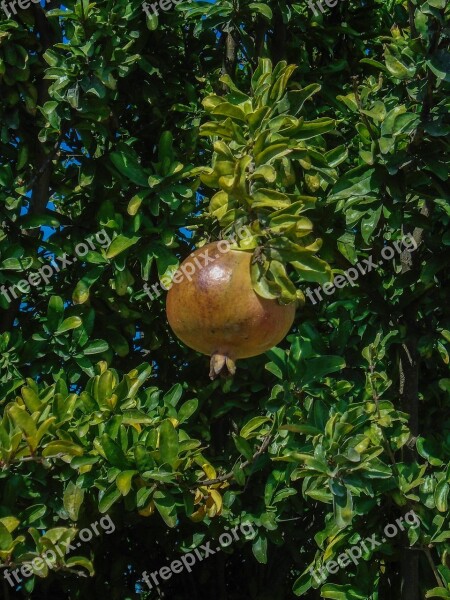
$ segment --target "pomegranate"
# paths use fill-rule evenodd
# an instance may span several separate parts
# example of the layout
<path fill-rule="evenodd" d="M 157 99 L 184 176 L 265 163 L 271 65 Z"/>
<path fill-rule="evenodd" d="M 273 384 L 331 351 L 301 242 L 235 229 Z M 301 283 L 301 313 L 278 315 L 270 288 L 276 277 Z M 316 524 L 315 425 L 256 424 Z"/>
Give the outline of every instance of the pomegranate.
<path fill-rule="evenodd" d="M 181 341 L 195 350 L 211 356 L 210 376 L 213 380 L 219 373 L 233 375 L 236 369 L 234 362 L 238 359 L 259 355 L 280 342 L 285 336 L 293 323 L 295 312 L 295 304 L 280 305 L 277 300 L 265 299 L 256 294 L 252 287 L 250 268 L 253 254 L 246 251 L 231 250 L 227 241 L 223 240 L 206 245 L 192 253 L 182 264 L 173 278 L 173 283 L 167 294 L 166 307 L 167 317 L 172 330 Z"/>

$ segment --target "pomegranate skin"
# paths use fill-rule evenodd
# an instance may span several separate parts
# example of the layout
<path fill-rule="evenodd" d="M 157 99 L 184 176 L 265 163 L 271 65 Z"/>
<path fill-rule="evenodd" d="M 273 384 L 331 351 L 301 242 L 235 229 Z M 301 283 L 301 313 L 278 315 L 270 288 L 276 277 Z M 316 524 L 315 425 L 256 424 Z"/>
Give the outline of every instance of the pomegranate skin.
<path fill-rule="evenodd" d="M 188 346 L 199 352 L 212 356 L 210 377 L 214 378 L 225 367 L 232 375 L 235 369 L 234 361 L 240 358 L 246 358 L 261 354 L 274 346 L 284 338 L 292 325 L 295 314 L 295 304 L 280 305 L 277 300 L 264 299 L 256 294 L 252 287 L 250 268 L 253 254 L 246 251 L 227 250 L 227 242 L 223 241 L 209 244 L 197 250 L 182 263 L 167 294 L 166 307 L 168 321 L 175 335 Z"/>

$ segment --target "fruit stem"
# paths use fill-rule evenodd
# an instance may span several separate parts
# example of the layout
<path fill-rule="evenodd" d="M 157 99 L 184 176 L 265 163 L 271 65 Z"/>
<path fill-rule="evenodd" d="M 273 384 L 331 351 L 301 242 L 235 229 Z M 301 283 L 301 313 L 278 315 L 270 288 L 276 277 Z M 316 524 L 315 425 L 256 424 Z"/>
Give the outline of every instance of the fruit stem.
<path fill-rule="evenodd" d="M 234 360 L 228 356 L 216 353 L 211 356 L 210 367 L 210 371 L 209 376 L 213 381 L 219 374 L 223 377 L 229 377 L 234 375 L 236 371 L 236 366 Z"/>

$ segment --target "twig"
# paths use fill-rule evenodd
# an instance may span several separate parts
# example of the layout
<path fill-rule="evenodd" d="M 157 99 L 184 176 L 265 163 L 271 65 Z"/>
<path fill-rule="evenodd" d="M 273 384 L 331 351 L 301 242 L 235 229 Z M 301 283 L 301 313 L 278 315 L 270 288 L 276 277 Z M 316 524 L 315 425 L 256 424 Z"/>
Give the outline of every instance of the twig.
<path fill-rule="evenodd" d="M 429 547 L 423 548 L 423 552 L 424 551 L 426 555 L 431 568 L 433 572 L 439 587 L 445 588 L 445 587 L 440 577 L 440 575 L 436 568 L 436 567 L 432 558 L 431 553 Z"/>
<path fill-rule="evenodd" d="M 263 454 L 269 445 L 271 440 L 271 433 L 264 438 L 262 443 L 260 447 L 254 454 L 250 460 L 246 460 L 240 465 L 240 469 L 242 470 L 253 463 L 261 454 Z M 234 472 L 232 471 L 228 473 L 213 479 L 203 481 L 199 481 L 188 487 L 193 488 L 208 486 L 226 481 L 234 477 Z"/>
<path fill-rule="evenodd" d="M 354 93 L 357 106 L 362 120 L 368 131 L 372 141 L 376 141 L 377 138 L 372 129 L 372 127 L 366 115 L 362 111 L 362 106 L 358 90 L 358 80 L 357 76 L 352 76 L 353 88 Z"/>
<path fill-rule="evenodd" d="M 19 464 L 25 462 L 34 462 L 43 463 L 48 460 L 56 458 L 60 458 L 64 456 L 64 453 L 58 453 L 58 454 L 46 457 L 40 456 L 28 456 L 21 458 L 12 460 L 6 463 L 6 462 L 2 464 L 3 461 L 0 461 L 0 465 L 3 471 L 7 470 L 7 468 L 11 465 Z"/>
<path fill-rule="evenodd" d="M 36 182 L 46 170 L 49 165 L 54 158 L 60 153 L 60 144 L 62 139 L 65 134 L 64 128 L 62 128 L 56 142 L 55 143 L 52 150 L 47 157 L 43 162 L 38 170 L 30 181 L 26 186 L 27 191 L 33 187 Z"/>
<path fill-rule="evenodd" d="M 381 427 L 382 437 L 383 435 L 385 449 L 391 461 L 392 465 L 392 469 L 395 475 L 399 477 L 400 475 L 395 458 L 394 454 L 390 445 L 390 441 L 387 437 L 383 427 Z M 372 356 L 371 361 L 369 365 L 370 374 L 369 375 L 369 379 L 372 391 L 372 398 L 375 403 L 377 412 L 378 419 L 381 419 L 381 414 L 379 406 L 379 397 L 377 393 L 372 379 L 375 368 L 375 366 L 372 362 Z"/>
<path fill-rule="evenodd" d="M 86 578 L 89 576 L 84 572 L 76 569 L 65 567 L 61 567 L 57 570 L 61 571 L 68 572 L 76 575 L 80 577 L 84 577 Z"/>
<path fill-rule="evenodd" d="M 408 0 L 408 15 L 410 31 L 410 35 L 412 39 L 414 39 L 418 37 L 418 35 L 417 30 L 415 26 L 415 22 L 414 18 L 415 8 L 412 3 L 411 0 Z"/>

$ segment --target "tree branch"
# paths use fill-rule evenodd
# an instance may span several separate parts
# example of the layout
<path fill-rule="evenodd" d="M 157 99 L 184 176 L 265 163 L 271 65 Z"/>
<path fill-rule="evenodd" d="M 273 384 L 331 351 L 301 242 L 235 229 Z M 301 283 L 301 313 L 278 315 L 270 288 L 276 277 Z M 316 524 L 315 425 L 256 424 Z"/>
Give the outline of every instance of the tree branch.
<path fill-rule="evenodd" d="M 251 459 L 243 462 L 240 466 L 241 470 L 254 463 L 257 458 L 265 452 L 269 445 L 271 440 L 271 433 L 264 438 L 262 443 L 260 447 L 254 454 Z M 198 481 L 193 485 L 188 487 L 193 488 L 208 486 L 223 482 L 233 478 L 234 476 L 233 470 L 231 472 L 213 479 L 202 481 Z"/>

